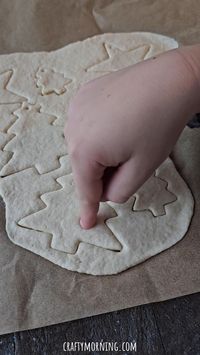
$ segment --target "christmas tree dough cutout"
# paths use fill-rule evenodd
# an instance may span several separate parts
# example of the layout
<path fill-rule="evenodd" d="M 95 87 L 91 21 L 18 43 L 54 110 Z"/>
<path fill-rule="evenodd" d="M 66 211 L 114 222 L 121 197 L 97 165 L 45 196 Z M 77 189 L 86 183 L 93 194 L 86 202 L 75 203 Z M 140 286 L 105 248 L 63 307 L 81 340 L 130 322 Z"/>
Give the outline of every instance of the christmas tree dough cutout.
<path fill-rule="evenodd" d="M 66 87 L 72 80 L 71 79 L 67 79 L 64 75 L 58 72 L 56 72 L 52 69 L 44 68 L 40 68 L 36 74 L 36 78 L 37 78 L 36 84 L 41 90 L 41 94 L 43 95 L 47 95 L 53 93 L 60 95 L 64 93 L 67 90 Z"/>
<path fill-rule="evenodd" d="M 43 209 L 31 215 L 24 218 L 17 223 L 22 226 L 54 235 L 53 236 L 51 246 L 52 248 L 72 254 L 75 254 L 81 242 L 91 244 L 106 249 L 120 251 L 121 249 L 121 245 L 109 229 L 104 223 L 105 219 L 111 218 L 116 216 L 116 214 L 112 207 L 106 204 L 101 204 L 98 218 L 98 222 L 94 234 L 92 229 L 86 231 L 81 228 L 79 222 L 78 208 L 79 208 L 77 199 L 74 191 L 72 175 L 67 175 L 57 179 L 57 182 L 61 184 L 62 188 L 57 191 L 51 192 L 41 196 L 41 200 L 45 203 L 46 207 Z"/>
<path fill-rule="evenodd" d="M 26 215 L 33 213 L 35 210 L 44 208 L 45 206 L 43 202 L 40 198 L 40 194 L 43 194 L 51 190 L 55 191 L 60 189 L 60 185 L 55 181 L 60 175 L 72 173 L 71 172 L 68 155 L 59 158 L 59 168 L 42 175 L 34 168 L 30 168 L 5 177 L 0 180 L 0 193 L 7 205 L 6 212 L 6 226 L 9 237 L 14 243 L 25 248 L 30 249 L 35 252 L 39 250 L 43 250 L 44 254 L 48 254 L 49 257 L 52 252 L 49 252 L 50 244 L 50 240 L 48 235 L 44 233 L 39 233 L 39 232 L 22 228 L 18 225 L 18 221 Z"/>
<path fill-rule="evenodd" d="M 6 144 L 3 151 L 10 152 L 14 152 L 11 158 L 3 168 L 0 173 L 1 176 L 5 176 L 30 167 L 33 166 L 37 169 L 40 174 L 45 173 L 51 170 L 56 169 L 59 165 L 58 158 L 67 153 L 67 151 L 64 139 L 63 128 L 54 125 L 55 117 L 40 112 L 37 106 L 24 103 L 21 108 L 15 111 L 15 114 L 18 118 L 8 131 L 14 135 L 13 139 Z"/>
<path fill-rule="evenodd" d="M 166 214 L 165 207 L 166 205 L 175 201 L 176 200 L 176 196 L 170 192 L 167 188 L 167 182 L 160 178 L 155 175 L 149 178 L 140 188 L 134 195 L 136 198 L 133 209 L 135 211 L 139 211 L 150 210 L 155 217 L 161 216 L 165 214 Z"/>

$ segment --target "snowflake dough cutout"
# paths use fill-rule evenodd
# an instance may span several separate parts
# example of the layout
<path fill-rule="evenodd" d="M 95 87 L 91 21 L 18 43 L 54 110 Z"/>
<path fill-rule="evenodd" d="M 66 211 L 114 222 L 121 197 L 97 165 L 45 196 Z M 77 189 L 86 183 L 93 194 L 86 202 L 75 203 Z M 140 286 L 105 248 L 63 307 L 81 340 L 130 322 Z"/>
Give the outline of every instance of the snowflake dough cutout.
<path fill-rule="evenodd" d="M 138 47 L 126 50 L 117 47 L 117 46 L 110 43 L 103 43 L 104 46 L 107 58 L 99 63 L 95 64 L 87 69 L 87 71 L 108 72 L 116 71 L 121 69 L 132 64 L 135 64 L 140 61 L 144 59 L 147 55 L 150 49 L 150 45 L 142 45 Z"/>
<path fill-rule="evenodd" d="M 40 197 L 47 207 L 39 211 L 22 219 L 18 224 L 24 227 L 47 233 L 52 233 L 53 235 L 51 246 L 54 249 L 71 254 L 75 254 L 81 242 L 94 245 L 98 247 L 110 250 L 121 251 L 121 245 L 113 234 L 104 222 L 108 218 L 116 217 L 116 214 L 112 207 L 107 204 L 103 204 L 101 205 L 98 217 L 98 222 L 95 228 L 95 235 L 92 229 L 90 230 L 83 230 L 79 224 L 78 209 L 79 211 L 78 201 L 76 197 L 73 184 L 72 174 L 57 178 L 57 182 L 61 184 L 62 188 L 59 190 L 47 193 Z"/>
<path fill-rule="evenodd" d="M 13 153 L 12 157 L 0 172 L 0 176 L 5 176 L 30 167 L 34 165 L 40 174 L 56 169 L 59 165 L 58 158 L 68 152 L 64 141 L 63 127 L 53 125 L 56 118 L 52 116 L 40 112 L 38 107 L 35 105 L 32 106 L 24 103 L 21 108 L 15 111 L 18 118 L 8 131 L 10 133 L 14 135 L 14 138 L 5 145 L 4 151 Z"/>
<path fill-rule="evenodd" d="M 139 211 L 150 210 L 152 213 L 154 217 L 162 216 L 166 213 L 165 208 L 166 205 L 175 201 L 176 201 L 177 197 L 167 189 L 167 187 L 168 183 L 162 179 L 158 177 L 154 176 L 151 176 L 134 195 L 136 198 L 133 209 L 133 211 Z"/>
<path fill-rule="evenodd" d="M 9 82 L 13 74 L 13 70 L 9 70 L 0 74 L 0 104 L 17 103 L 21 102 L 25 99 L 13 93 L 7 88 Z"/>
<path fill-rule="evenodd" d="M 42 68 L 40 68 L 36 74 L 37 80 L 36 84 L 41 90 L 41 94 L 44 95 L 48 95 L 52 93 L 57 93 L 55 94 L 60 95 L 62 94 L 67 90 L 66 87 L 72 80 L 65 77 L 62 73 L 56 72 L 52 69 Z"/>

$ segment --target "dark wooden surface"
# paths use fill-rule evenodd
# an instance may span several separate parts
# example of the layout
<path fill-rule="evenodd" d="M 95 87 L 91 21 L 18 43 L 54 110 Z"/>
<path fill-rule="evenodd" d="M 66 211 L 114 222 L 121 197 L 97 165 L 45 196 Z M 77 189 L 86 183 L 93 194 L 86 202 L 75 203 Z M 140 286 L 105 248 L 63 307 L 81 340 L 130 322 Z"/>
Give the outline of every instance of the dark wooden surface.
<path fill-rule="evenodd" d="M 34 354 L 41 355 L 80 354 L 80 352 L 63 352 L 63 342 L 67 341 L 94 342 L 100 342 L 101 340 L 109 342 L 115 341 L 119 344 L 124 341 L 137 342 L 137 354 L 146 355 L 162 355 L 166 354 L 175 355 L 200 355 L 200 293 L 191 295 L 159 303 L 140 306 L 124 310 L 65 323 L 43 328 L 9 334 L 0 336 L 0 355 L 30 355 Z M 89 353 L 96 355 L 102 353 L 94 351 Z M 128 354 L 128 352 L 117 352 L 117 354 Z M 106 354 L 111 354 L 114 352 L 110 352 Z"/>

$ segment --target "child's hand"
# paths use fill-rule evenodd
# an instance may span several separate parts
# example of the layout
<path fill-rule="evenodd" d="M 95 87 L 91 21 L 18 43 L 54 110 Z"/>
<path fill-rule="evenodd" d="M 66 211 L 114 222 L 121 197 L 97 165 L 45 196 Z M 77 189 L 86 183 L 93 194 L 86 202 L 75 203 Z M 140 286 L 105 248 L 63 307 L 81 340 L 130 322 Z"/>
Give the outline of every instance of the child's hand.
<path fill-rule="evenodd" d="M 199 87 L 192 67 L 193 59 L 190 55 L 192 46 L 170 51 L 164 54 L 94 80 L 82 86 L 72 101 L 68 111 L 69 117 L 65 132 L 68 143 L 75 183 L 80 201 L 81 224 L 83 228 L 90 228 L 95 224 L 100 200 L 108 200 L 119 203 L 125 202 L 145 181 L 169 154 L 181 131 L 192 114 L 198 111 L 197 94 Z"/>

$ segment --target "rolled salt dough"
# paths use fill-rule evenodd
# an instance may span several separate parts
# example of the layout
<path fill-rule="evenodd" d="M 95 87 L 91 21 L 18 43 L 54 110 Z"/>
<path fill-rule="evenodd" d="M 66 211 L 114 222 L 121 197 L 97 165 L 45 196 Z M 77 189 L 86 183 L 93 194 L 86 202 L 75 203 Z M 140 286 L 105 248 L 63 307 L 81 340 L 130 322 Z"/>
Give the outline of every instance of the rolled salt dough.
<path fill-rule="evenodd" d="M 56 51 L 48 53 L 22 53 L 0 56 L 0 91 L 1 97 L 0 112 L 7 112 L 7 120 L 4 115 L 0 117 L 0 164 L 1 169 L 0 192 L 6 204 L 6 227 L 9 238 L 16 244 L 44 257 L 52 262 L 70 270 L 96 275 L 116 274 L 147 259 L 168 248 L 183 238 L 187 231 L 192 217 L 194 203 L 191 192 L 169 158 L 158 168 L 153 176 L 125 203 L 121 205 L 110 202 L 101 204 L 97 227 L 83 232 L 78 223 L 78 203 L 74 190 L 73 179 L 63 135 L 63 130 L 69 101 L 81 84 L 112 71 L 117 70 L 178 46 L 177 42 L 170 38 L 150 33 L 120 33 L 99 35 L 80 42 L 76 42 Z"/>

